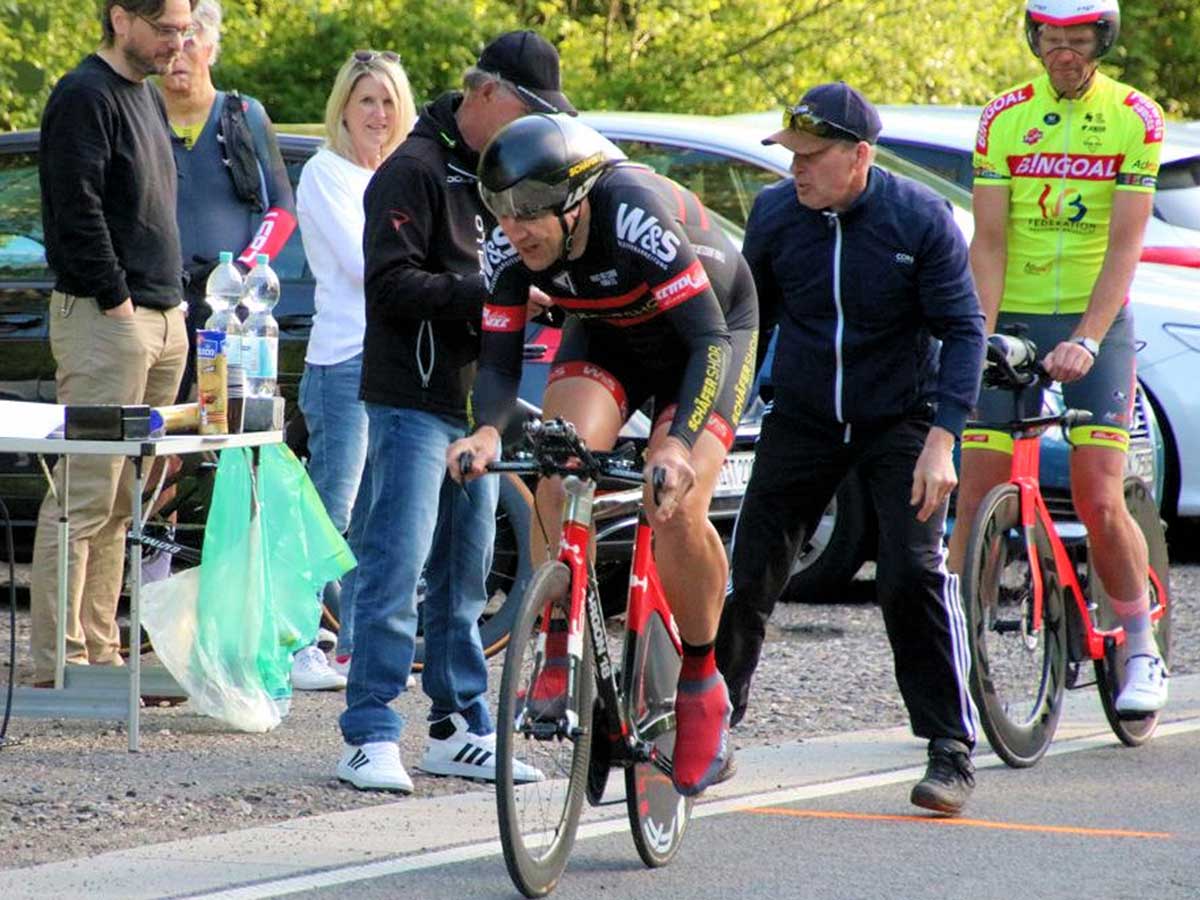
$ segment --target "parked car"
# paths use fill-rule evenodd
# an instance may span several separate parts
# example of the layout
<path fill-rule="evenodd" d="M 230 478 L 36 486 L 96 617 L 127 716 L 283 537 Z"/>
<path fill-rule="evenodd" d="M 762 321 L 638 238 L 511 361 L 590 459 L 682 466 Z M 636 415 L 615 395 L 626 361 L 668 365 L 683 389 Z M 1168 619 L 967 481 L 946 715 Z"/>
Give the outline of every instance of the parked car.
<path fill-rule="evenodd" d="M 775 126 L 726 118 L 641 113 L 589 113 L 583 119 L 615 142 L 631 159 L 644 162 L 695 191 L 739 241 L 757 191 L 786 175 L 790 156 L 782 147 L 763 147 L 758 139 Z M 0 398 L 52 401 L 54 369 L 46 338 L 46 302 L 51 282 L 41 250 L 36 164 L 36 133 L 0 134 Z M 874 516 L 860 484 L 852 476 L 840 488 L 819 528 L 799 552 L 787 596 L 820 599 L 837 594 L 865 558 L 873 556 Z M 312 282 L 298 234 L 294 235 L 276 261 L 284 296 L 275 312 L 280 322 L 280 391 L 294 401 L 312 314 Z M 609 492 L 600 499 L 598 568 L 601 576 L 620 570 L 630 549 L 636 492 Z M 739 444 L 727 464 L 714 501 L 712 518 L 727 537 L 752 466 L 752 447 L 760 406 L 751 409 L 739 431 Z M 528 495 L 511 486 L 502 495 L 502 518 L 496 563 L 510 586 L 520 574 L 529 517 Z M 34 460 L 0 458 L 0 496 L 22 498 L 25 518 L 34 514 L 43 491 Z M 879 163 L 930 185 L 953 202 L 956 219 L 965 230 L 971 228 L 970 193 L 915 165 L 882 150 Z M 522 397 L 537 399 L 558 340 L 558 330 L 532 326 L 525 337 L 534 350 L 522 386 Z M 1044 442 L 1043 471 L 1060 508 L 1068 510 L 1065 444 L 1052 438 Z M 1132 468 L 1154 480 L 1157 434 L 1149 417 L 1140 419 L 1129 461 Z M 279 142 L 293 183 L 318 142 L 314 136 L 282 133 Z M 636 421 L 622 434 L 634 441 L 645 436 L 645 423 Z M 623 584 L 611 585 L 616 604 L 623 595 Z"/>
<path fill-rule="evenodd" d="M 1189 388 L 1200 376 L 1200 129 L 1168 123 L 1153 215 L 1147 227 L 1141 263 L 1133 291 L 1135 326 L 1140 347 L 1137 359 L 1139 379 L 1155 411 L 1164 439 L 1164 487 L 1160 502 L 1165 515 L 1186 518 L 1200 517 L 1200 397 Z M 972 153 L 980 111 L 980 107 L 888 106 L 880 108 L 883 124 L 880 145 L 969 189 L 972 182 Z"/>

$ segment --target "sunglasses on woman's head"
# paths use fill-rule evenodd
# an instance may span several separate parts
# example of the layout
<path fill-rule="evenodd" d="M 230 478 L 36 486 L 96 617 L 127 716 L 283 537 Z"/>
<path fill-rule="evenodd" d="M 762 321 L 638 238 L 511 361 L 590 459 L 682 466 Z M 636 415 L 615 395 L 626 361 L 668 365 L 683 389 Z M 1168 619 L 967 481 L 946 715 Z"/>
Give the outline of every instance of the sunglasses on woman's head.
<path fill-rule="evenodd" d="M 369 63 L 377 58 L 381 58 L 388 62 L 395 64 L 401 64 L 401 59 L 400 55 L 392 51 L 378 51 L 366 49 L 355 50 L 352 57 L 355 61 L 363 63 Z"/>

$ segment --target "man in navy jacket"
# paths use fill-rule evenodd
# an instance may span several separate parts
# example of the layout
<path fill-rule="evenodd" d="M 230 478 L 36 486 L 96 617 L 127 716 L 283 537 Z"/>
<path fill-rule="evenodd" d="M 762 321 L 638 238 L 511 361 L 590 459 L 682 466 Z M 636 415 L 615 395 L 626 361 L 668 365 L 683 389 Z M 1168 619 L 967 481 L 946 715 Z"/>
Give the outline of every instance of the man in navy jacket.
<path fill-rule="evenodd" d="M 796 549 L 815 526 L 847 470 L 855 465 L 867 483 L 879 522 L 877 590 L 895 660 L 898 681 L 916 735 L 929 740 L 929 768 L 912 793 L 912 803 L 944 813 L 959 813 L 973 786 L 975 715 L 967 688 L 969 657 L 957 579 L 945 567 L 942 543 L 947 499 L 957 482 L 951 453 L 977 395 L 984 345 L 983 318 L 968 266 L 967 247 L 946 201 L 922 185 L 872 166 L 880 116 L 860 93 L 841 82 L 816 86 L 785 114 L 784 128 L 764 140 L 793 151 L 792 178 L 762 191 L 751 212 L 743 250 L 759 288 L 761 331 L 780 326 L 772 371 L 775 400 L 763 424 L 754 468 L 735 531 L 731 584 L 717 642 L 717 660 L 730 686 L 735 723 L 744 712 L 768 617 L 788 577 Z"/>

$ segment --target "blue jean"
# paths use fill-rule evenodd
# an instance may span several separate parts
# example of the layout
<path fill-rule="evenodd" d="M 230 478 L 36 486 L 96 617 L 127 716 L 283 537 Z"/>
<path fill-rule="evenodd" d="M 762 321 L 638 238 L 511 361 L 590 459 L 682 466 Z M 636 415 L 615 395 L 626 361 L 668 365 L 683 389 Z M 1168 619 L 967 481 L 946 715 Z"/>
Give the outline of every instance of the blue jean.
<path fill-rule="evenodd" d="M 333 524 L 348 537 L 348 542 L 357 556 L 370 496 L 370 471 L 366 465 L 368 428 L 365 406 L 359 399 L 362 359 L 361 354 L 331 366 L 306 364 L 300 385 L 299 403 L 308 431 L 309 475 Z M 338 655 L 349 655 L 353 648 L 353 595 L 357 569 L 353 569 L 339 581 L 326 584 L 324 599 L 327 606 L 337 611 L 340 621 L 337 648 Z"/>
<path fill-rule="evenodd" d="M 417 586 L 424 568 L 427 589 L 422 606 L 425 648 L 422 686 L 431 701 L 430 722 L 457 712 L 464 716 L 472 733 L 486 735 L 494 730 L 487 704 L 487 672 L 477 622 L 486 601 L 486 578 L 491 566 L 499 479 L 487 476 L 461 488 L 446 475 L 445 454 L 449 444 L 465 434 L 465 424 L 430 413 L 367 403 L 369 425 L 368 466 L 371 472 L 371 501 L 361 542 L 355 601 L 355 651 L 352 658 L 346 694 L 347 707 L 339 721 L 347 744 L 397 740 L 404 721 L 388 704 L 404 690 L 413 660 L 418 619 Z"/>

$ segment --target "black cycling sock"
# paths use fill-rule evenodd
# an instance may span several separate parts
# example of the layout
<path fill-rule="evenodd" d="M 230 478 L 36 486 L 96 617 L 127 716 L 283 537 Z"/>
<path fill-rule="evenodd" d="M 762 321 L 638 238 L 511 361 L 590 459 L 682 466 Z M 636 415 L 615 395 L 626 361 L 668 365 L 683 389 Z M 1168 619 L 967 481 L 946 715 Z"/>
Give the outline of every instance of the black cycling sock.
<path fill-rule="evenodd" d="M 692 645 L 683 640 L 682 644 L 684 656 L 705 656 L 714 650 L 715 640 L 702 645 Z"/>

